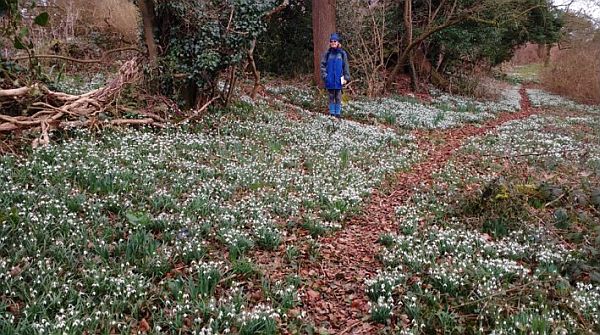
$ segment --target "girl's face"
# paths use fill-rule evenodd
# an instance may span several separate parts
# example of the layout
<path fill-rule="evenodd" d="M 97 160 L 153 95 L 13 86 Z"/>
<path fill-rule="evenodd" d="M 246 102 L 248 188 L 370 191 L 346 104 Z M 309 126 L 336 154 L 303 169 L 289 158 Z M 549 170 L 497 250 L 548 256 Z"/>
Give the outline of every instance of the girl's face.
<path fill-rule="evenodd" d="M 330 40 L 329 44 L 331 48 L 337 48 L 339 46 L 339 42 L 338 41 Z"/>

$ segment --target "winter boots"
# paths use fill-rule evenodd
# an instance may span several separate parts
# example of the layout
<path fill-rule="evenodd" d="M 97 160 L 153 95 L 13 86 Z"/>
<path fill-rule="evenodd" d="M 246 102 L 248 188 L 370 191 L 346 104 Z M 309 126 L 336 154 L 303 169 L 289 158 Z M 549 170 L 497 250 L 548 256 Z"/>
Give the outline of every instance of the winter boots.
<path fill-rule="evenodd" d="M 334 116 L 338 118 L 341 118 L 341 104 L 330 103 L 329 106 L 329 111 L 331 116 Z"/>

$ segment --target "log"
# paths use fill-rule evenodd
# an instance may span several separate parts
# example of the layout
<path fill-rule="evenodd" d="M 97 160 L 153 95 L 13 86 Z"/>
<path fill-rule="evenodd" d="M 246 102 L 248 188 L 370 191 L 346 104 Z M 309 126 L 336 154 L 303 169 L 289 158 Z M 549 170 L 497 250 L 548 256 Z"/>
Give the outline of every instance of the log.
<path fill-rule="evenodd" d="M 16 130 L 21 128 L 12 123 L 3 123 L 1 124 L 0 125 L 0 132 L 8 132 Z"/>
<path fill-rule="evenodd" d="M 32 87 L 19 87 L 21 88 L 9 89 L 0 89 L 0 97 L 18 97 L 28 95 L 29 91 L 33 89 Z"/>

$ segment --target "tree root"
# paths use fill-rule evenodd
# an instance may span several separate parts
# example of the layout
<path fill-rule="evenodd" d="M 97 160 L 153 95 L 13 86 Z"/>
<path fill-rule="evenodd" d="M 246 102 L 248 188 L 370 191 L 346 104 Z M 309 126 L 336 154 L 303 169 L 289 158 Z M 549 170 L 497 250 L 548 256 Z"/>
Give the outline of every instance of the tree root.
<path fill-rule="evenodd" d="M 146 118 L 140 119 L 115 119 L 108 121 L 99 121 L 97 115 L 106 111 L 107 107 L 112 104 L 124 87 L 137 81 L 139 77 L 139 65 L 135 58 L 125 63 L 121 68 L 117 76 L 104 87 L 81 95 L 72 95 L 60 92 L 53 92 L 40 85 L 0 90 L 0 103 L 4 101 L 17 100 L 34 95 L 41 94 L 38 100 L 29 106 L 29 110 L 36 112 L 29 116 L 11 116 L 0 114 L 0 132 L 6 132 L 18 130 L 32 129 L 39 130 L 41 134 L 32 144 L 34 147 L 46 145 L 50 142 L 49 132 L 53 129 L 61 129 L 88 126 L 98 126 L 107 125 L 111 126 L 132 125 L 154 125 L 165 122 L 164 118 L 148 113 Z"/>

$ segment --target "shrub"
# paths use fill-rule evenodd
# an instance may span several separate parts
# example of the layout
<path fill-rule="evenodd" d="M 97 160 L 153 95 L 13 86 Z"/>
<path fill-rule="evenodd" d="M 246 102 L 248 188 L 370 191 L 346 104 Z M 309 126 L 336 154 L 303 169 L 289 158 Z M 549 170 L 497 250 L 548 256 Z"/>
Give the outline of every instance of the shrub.
<path fill-rule="evenodd" d="M 541 78 L 542 85 L 548 90 L 554 93 L 566 96 L 578 102 L 596 104 L 600 103 L 600 43 L 582 43 L 570 49 L 564 50 L 558 53 L 556 60 L 549 67 L 542 71 Z"/>

